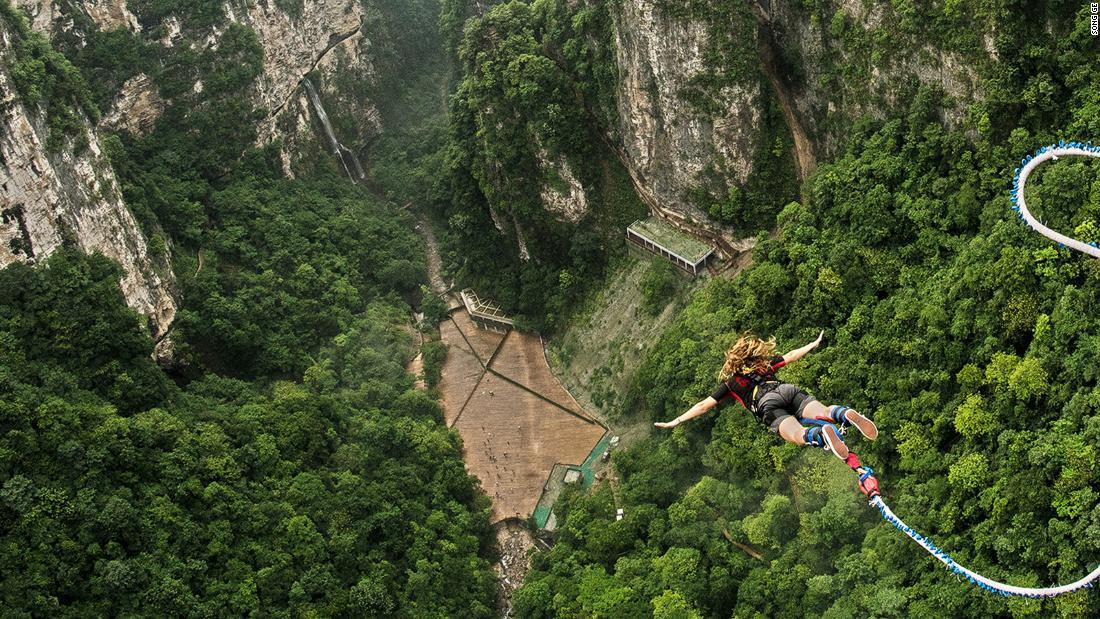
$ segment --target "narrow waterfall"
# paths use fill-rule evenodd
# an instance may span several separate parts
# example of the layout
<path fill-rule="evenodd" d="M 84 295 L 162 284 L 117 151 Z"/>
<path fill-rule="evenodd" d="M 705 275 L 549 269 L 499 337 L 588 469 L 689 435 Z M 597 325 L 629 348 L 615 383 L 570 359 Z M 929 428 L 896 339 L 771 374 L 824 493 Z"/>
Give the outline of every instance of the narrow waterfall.
<path fill-rule="evenodd" d="M 340 143 L 336 136 L 330 120 L 314 87 L 308 77 L 301 80 L 307 91 L 312 106 L 322 124 L 330 144 L 333 153 L 340 161 L 345 171 L 353 181 L 365 181 L 365 173 L 360 163 L 352 150 Z"/>

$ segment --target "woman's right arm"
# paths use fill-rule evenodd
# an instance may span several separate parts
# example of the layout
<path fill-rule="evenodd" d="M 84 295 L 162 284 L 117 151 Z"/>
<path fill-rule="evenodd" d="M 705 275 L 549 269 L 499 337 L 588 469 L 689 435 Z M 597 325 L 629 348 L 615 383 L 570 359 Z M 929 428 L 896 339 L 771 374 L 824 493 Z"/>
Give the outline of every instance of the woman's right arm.
<path fill-rule="evenodd" d="M 655 422 L 655 426 L 661 428 L 672 428 L 686 421 L 690 420 L 703 414 L 715 407 L 718 403 L 716 399 L 712 397 L 707 397 L 694 405 L 688 411 L 669 422 Z"/>

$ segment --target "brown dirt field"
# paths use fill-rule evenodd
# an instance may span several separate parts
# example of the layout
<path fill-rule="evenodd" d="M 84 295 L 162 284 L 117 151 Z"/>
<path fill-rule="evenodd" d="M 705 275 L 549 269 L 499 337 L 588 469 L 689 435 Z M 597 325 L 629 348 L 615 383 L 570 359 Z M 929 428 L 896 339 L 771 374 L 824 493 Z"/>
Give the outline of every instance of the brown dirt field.
<path fill-rule="evenodd" d="M 538 336 L 512 331 L 505 338 L 490 367 L 494 371 L 514 380 L 543 396 L 558 403 L 575 412 L 582 413 L 584 409 L 580 405 L 562 386 L 550 370 L 544 358 L 543 343 Z"/>
<path fill-rule="evenodd" d="M 493 502 L 493 522 L 513 517 L 525 518 L 533 512 L 542 490 L 543 485 L 555 462 L 582 463 L 604 432 L 600 426 L 587 423 L 495 375 L 486 372 L 455 425 L 463 438 L 465 460 L 468 469 L 480 478 L 484 490 Z"/>
<path fill-rule="evenodd" d="M 452 313 L 451 319 L 466 338 L 479 359 L 483 362 L 487 363 L 504 337 L 503 335 L 479 329 L 472 321 L 465 311 Z"/>
<path fill-rule="evenodd" d="M 444 319 L 439 325 L 441 340 L 448 345 L 450 349 L 458 349 L 476 358 L 476 354 L 467 342 L 460 331 L 459 327 L 451 319 Z"/>
<path fill-rule="evenodd" d="M 446 423 L 457 430 L 463 438 L 465 462 L 468 470 L 479 478 L 493 505 L 493 523 L 508 518 L 525 518 L 533 512 L 550 472 L 557 463 L 581 464 L 605 431 L 601 426 L 583 421 L 560 407 L 584 414 L 584 410 L 557 381 L 546 364 L 539 336 L 512 332 L 505 336 L 478 329 L 464 311 L 457 311 L 440 324 L 441 339 L 449 346 L 439 385 Z M 487 370 L 482 363 L 493 357 L 492 371 L 502 373 L 521 387 Z"/>
<path fill-rule="evenodd" d="M 441 396 L 445 422 L 448 427 L 452 426 L 461 413 L 463 406 L 485 373 L 484 368 L 474 355 L 463 350 L 459 347 L 453 346 L 448 349 L 448 354 L 442 369 L 440 382 L 438 386 Z"/>

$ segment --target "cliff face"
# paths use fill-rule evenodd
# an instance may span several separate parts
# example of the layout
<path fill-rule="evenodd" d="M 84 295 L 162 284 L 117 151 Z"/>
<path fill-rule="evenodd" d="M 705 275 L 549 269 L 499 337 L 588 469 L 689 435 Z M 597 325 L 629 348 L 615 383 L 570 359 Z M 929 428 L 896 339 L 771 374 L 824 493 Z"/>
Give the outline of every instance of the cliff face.
<path fill-rule="evenodd" d="M 727 172 L 739 183 L 745 182 L 752 170 L 752 156 L 760 141 L 759 127 L 762 105 L 761 84 L 754 73 L 719 88 L 712 94 L 711 109 L 706 111 L 685 102 L 685 93 L 708 75 L 707 57 L 711 34 L 705 21 L 690 15 L 669 14 L 648 0 L 623 0 L 615 14 L 615 39 L 619 79 L 618 95 L 619 131 L 627 165 L 650 201 L 693 219 L 705 221 L 707 216 L 690 203 L 688 193 L 700 183 L 700 176 L 709 166 Z"/>
<path fill-rule="evenodd" d="M 919 31 L 920 23 L 906 27 L 904 16 L 896 13 L 889 3 L 842 0 L 833 3 L 823 12 L 815 15 L 796 2 L 778 0 L 770 3 L 769 11 L 758 10 L 765 26 L 773 33 L 770 43 L 796 66 L 785 67 L 798 76 L 789 75 L 796 112 L 822 154 L 833 154 L 843 143 L 845 130 L 853 119 L 865 115 L 880 119 L 906 108 L 913 84 L 932 87 L 943 93 L 944 122 L 956 126 L 962 122 L 970 104 L 983 98 L 979 67 L 997 60 L 993 42 L 993 33 L 984 31 L 980 22 L 974 24 L 967 45 L 950 46 L 936 43 Z"/>
<path fill-rule="evenodd" d="M 14 0 L 13 5 L 21 8 L 31 17 L 33 29 L 49 34 L 56 30 L 67 30 L 73 27 L 74 20 L 69 12 L 74 8 L 81 10 L 98 27 L 103 30 L 110 30 L 122 28 L 135 32 L 141 28 L 136 17 L 129 9 L 126 0 L 77 0 L 73 2 L 64 2 L 52 0 Z M 75 5 L 71 9 L 69 5 Z"/>
<path fill-rule="evenodd" d="M 538 155 L 539 165 L 545 176 L 554 180 L 545 182 L 540 193 L 540 197 L 545 208 L 560 220 L 575 224 L 579 222 L 588 211 L 588 202 L 584 186 L 575 175 L 567 159 L 562 156 L 553 161 L 545 151 L 541 150 Z M 526 253 L 525 248 L 521 248 L 521 255 Z M 517 234 L 519 234 L 519 225 L 517 221 Z"/>
<path fill-rule="evenodd" d="M 274 0 L 259 0 L 247 3 L 226 2 L 223 7 L 227 23 L 239 23 L 254 30 L 264 50 L 263 71 L 255 84 L 254 104 L 270 112 L 259 128 L 258 139 L 261 146 L 281 139 L 284 167 L 288 173 L 299 158 L 312 155 L 306 145 L 321 132 L 314 129 L 310 103 L 300 83 L 311 72 L 322 97 L 341 109 L 341 118 L 352 119 L 341 127 L 347 134 L 340 138 L 360 145 L 374 138 L 382 129 L 377 107 L 368 98 L 357 96 L 336 84 L 337 76 L 371 82 L 377 73 L 371 59 L 372 43 L 363 27 L 369 5 L 361 0 L 303 0 L 299 10 L 287 12 Z M 54 0 L 15 0 L 32 18 L 34 29 L 47 33 L 69 32 L 77 27 L 72 12 L 78 11 L 102 31 L 121 28 L 141 33 L 141 24 L 125 0 L 86 0 L 68 3 Z M 126 83 L 103 118 L 103 128 L 141 133 L 149 130 L 169 103 L 163 100 L 149 76 L 139 75 Z M 222 27 L 207 33 L 182 32 L 180 22 L 171 16 L 164 22 L 165 34 L 158 42 L 165 47 L 184 45 L 216 47 Z"/>
<path fill-rule="evenodd" d="M 991 33 L 973 32 L 958 35 L 959 45 L 935 43 L 921 36 L 918 24 L 906 28 L 889 3 L 843 0 L 806 7 L 805 3 L 782 0 L 746 2 L 745 11 L 731 10 L 719 2 L 703 0 L 682 3 L 657 3 L 646 0 L 622 0 L 613 11 L 618 75 L 618 133 L 627 164 L 645 199 L 653 206 L 705 223 L 708 218 L 691 201 L 690 193 L 702 185 L 702 177 L 715 172 L 728 183 L 743 185 L 755 171 L 753 160 L 760 148 L 771 148 L 777 137 L 792 138 L 797 169 L 804 175 L 812 171 L 818 157 L 828 157 L 843 144 L 846 128 L 859 116 L 881 117 L 905 108 L 914 84 L 934 87 L 944 94 L 945 122 L 961 123 L 970 104 L 983 98 L 978 69 L 981 63 L 997 61 Z M 782 109 L 787 136 L 776 136 L 760 127 L 770 101 Z"/>
<path fill-rule="evenodd" d="M 147 74 L 140 74 L 124 82 L 111 107 L 101 119 L 99 127 L 112 131 L 125 131 L 138 135 L 145 134 L 153 130 L 156 122 L 168 104 L 160 95 L 152 79 Z"/>
<path fill-rule="evenodd" d="M 335 103 L 343 118 L 355 119 L 351 127 L 344 128 L 355 135 L 340 135 L 341 139 L 358 144 L 368 141 L 382 130 L 378 109 L 369 99 L 352 96 L 336 84 L 338 76 L 354 76 L 357 80 L 370 82 L 377 75 L 371 59 L 371 41 L 363 31 L 364 5 L 361 0 L 305 0 L 298 16 L 291 16 L 278 7 L 273 0 L 262 0 L 248 6 L 246 10 L 226 6 L 229 20 L 247 25 L 255 31 L 264 50 L 264 68 L 256 87 L 256 105 L 271 111 L 260 129 L 260 139 L 263 144 L 280 138 L 283 142 L 283 162 L 289 173 L 296 158 L 310 154 L 302 143 L 319 138 L 321 131 L 313 122 L 310 102 L 301 82 L 311 72 L 322 97 Z"/>
<path fill-rule="evenodd" d="M 90 253 L 98 252 L 116 261 L 123 269 L 122 290 L 129 305 L 147 317 L 151 334 L 158 341 L 164 337 L 176 313 L 176 304 L 170 292 L 174 282 L 167 264 L 167 255 L 154 257 L 129 210 L 123 202 L 114 173 L 92 128 L 86 127 L 89 145 L 78 153 L 67 150 L 57 153 L 48 152 L 45 145 L 48 131 L 38 110 L 29 109 L 17 98 L 6 64 L 0 63 L 0 241 L 0 265 L 43 258 L 64 244 L 70 244 Z M 0 55 L 7 49 L 0 46 Z"/>
<path fill-rule="evenodd" d="M 99 131 L 149 132 L 172 101 L 163 99 L 153 78 L 142 73 L 126 81 L 96 127 L 86 126 L 89 147 L 76 152 L 67 147 L 53 154 L 44 147 L 48 131 L 40 110 L 26 108 L 17 96 L 6 66 L 0 66 L 0 146 L 3 219 L 0 223 L 0 264 L 43 258 L 62 244 L 71 244 L 89 252 L 100 252 L 118 262 L 124 270 L 122 289 L 130 306 L 148 317 L 151 334 L 159 340 L 165 336 L 175 315 L 174 284 L 168 254 L 151 256 L 147 242 L 123 200 L 113 171 L 101 148 Z M 303 0 L 300 11 L 286 12 L 273 0 L 259 0 L 245 4 L 227 2 L 223 7 L 227 22 L 241 23 L 255 31 L 264 51 L 263 70 L 254 87 L 254 106 L 270 111 L 257 132 L 260 145 L 281 140 L 284 167 L 288 173 L 299 159 L 312 156 L 311 142 L 324 143 L 322 132 L 301 82 L 311 74 L 323 98 L 338 104 L 344 120 L 342 140 L 361 145 L 381 131 L 378 111 L 371 101 L 340 89 L 337 76 L 354 75 L 359 82 L 370 81 L 376 72 L 370 60 L 371 42 L 363 32 L 364 4 L 361 0 Z M 142 35 L 142 24 L 125 0 L 89 0 L 70 2 L 47 0 L 14 0 L 29 16 L 34 29 L 52 36 L 64 33 L 71 40 L 84 41 L 83 28 L 124 29 Z M 183 32 L 178 19 L 168 17 L 157 43 L 164 46 L 217 47 L 221 26 L 207 33 Z M 201 79 L 194 91 L 202 92 Z"/>

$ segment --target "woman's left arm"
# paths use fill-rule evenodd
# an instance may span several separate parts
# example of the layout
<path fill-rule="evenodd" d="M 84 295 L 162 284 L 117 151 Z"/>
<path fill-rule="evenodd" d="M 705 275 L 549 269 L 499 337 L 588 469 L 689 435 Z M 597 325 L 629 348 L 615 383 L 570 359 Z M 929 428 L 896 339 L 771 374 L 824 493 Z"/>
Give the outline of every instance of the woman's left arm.
<path fill-rule="evenodd" d="M 810 343 L 802 347 L 789 352 L 782 356 L 785 363 L 790 364 L 800 359 L 820 345 L 823 338 L 824 331 L 822 330 L 817 339 Z"/>

